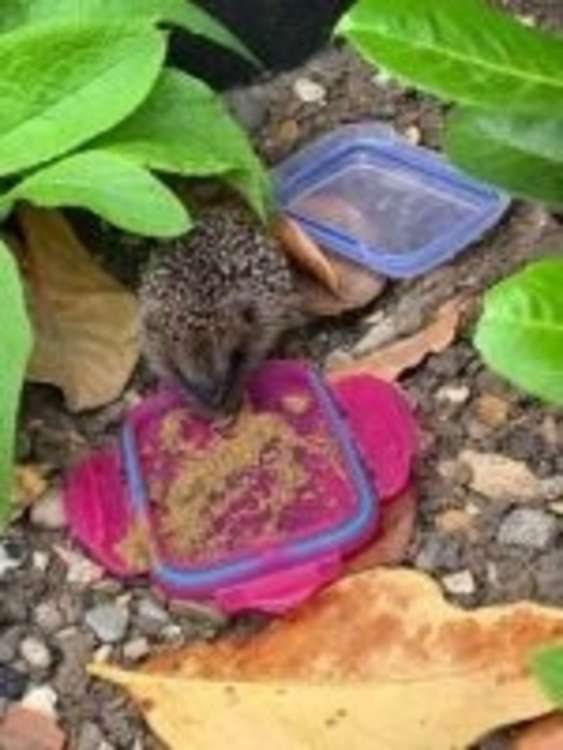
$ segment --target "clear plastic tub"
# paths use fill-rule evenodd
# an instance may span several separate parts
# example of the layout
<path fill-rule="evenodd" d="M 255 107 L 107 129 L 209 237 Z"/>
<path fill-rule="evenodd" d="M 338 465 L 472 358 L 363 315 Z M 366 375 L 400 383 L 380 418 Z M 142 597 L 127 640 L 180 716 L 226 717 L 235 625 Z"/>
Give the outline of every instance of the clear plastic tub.
<path fill-rule="evenodd" d="M 376 272 L 392 277 L 411 277 L 427 271 L 451 258 L 476 240 L 499 220 L 510 202 L 503 193 L 467 177 L 436 153 L 405 143 L 388 126 L 372 123 L 344 127 L 314 143 L 283 163 L 274 173 L 279 206 L 300 224 L 322 246 Z"/>

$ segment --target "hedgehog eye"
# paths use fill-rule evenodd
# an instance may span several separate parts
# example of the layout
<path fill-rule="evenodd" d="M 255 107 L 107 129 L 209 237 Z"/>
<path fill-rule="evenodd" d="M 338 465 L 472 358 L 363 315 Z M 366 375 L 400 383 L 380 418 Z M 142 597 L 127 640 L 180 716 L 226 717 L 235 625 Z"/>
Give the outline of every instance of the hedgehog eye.
<path fill-rule="evenodd" d="M 255 325 L 257 319 L 256 310 L 253 304 L 249 304 L 242 307 L 240 313 L 242 321 L 249 326 Z"/>

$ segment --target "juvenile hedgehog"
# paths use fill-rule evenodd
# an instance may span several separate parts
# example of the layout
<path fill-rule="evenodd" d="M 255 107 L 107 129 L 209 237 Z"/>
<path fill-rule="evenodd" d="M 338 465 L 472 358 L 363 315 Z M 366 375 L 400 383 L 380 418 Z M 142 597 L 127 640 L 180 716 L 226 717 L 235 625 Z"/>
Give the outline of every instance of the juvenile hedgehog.
<path fill-rule="evenodd" d="M 244 211 L 223 208 L 208 209 L 201 214 L 196 226 L 189 235 L 154 253 L 143 279 L 140 292 L 142 330 L 144 350 L 154 370 L 163 378 L 179 383 L 193 405 L 206 413 L 226 413 L 237 408 L 246 376 L 267 356 L 282 332 L 303 322 L 305 318 L 300 309 L 300 299 L 289 264 L 274 239 L 266 236 L 261 228 L 250 222 Z"/>

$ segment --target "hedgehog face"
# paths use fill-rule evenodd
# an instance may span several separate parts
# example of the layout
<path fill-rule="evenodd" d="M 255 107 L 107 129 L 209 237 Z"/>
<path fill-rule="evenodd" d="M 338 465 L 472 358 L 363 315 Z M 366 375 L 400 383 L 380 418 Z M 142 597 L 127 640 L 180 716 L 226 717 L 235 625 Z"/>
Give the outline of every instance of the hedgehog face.
<path fill-rule="evenodd" d="M 145 349 L 161 374 L 180 385 L 191 405 L 199 412 L 207 416 L 233 413 L 240 405 L 245 382 L 250 373 L 267 355 L 285 326 L 279 318 L 273 320 L 269 313 L 271 306 L 252 299 L 238 297 L 225 299 L 215 311 L 212 319 L 192 321 L 170 327 L 170 320 L 167 326 L 145 324 Z"/>

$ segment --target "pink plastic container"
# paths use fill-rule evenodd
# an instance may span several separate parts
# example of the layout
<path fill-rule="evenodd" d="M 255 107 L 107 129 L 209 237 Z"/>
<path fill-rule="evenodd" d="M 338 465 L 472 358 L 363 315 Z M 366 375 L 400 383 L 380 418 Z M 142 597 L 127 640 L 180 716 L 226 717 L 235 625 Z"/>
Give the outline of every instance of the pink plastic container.
<path fill-rule="evenodd" d="M 329 387 L 317 372 L 295 361 L 270 362 L 257 372 L 248 386 L 248 405 L 237 428 L 226 431 L 190 414 L 177 391 L 164 391 L 149 398 L 131 412 L 121 430 L 120 440 L 88 458 L 69 475 L 65 496 L 67 514 L 73 532 L 90 553 L 111 572 L 121 576 L 150 575 L 156 585 L 173 597 L 212 600 L 227 612 L 254 609 L 280 613 L 296 605 L 339 574 L 343 559 L 372 539 L 377 530 L 381 504 L 400 494 L 408 484 L 415 448 L 415 425 L 404 400 L 396 387 L 366 375 L 348 376 Z"/>

